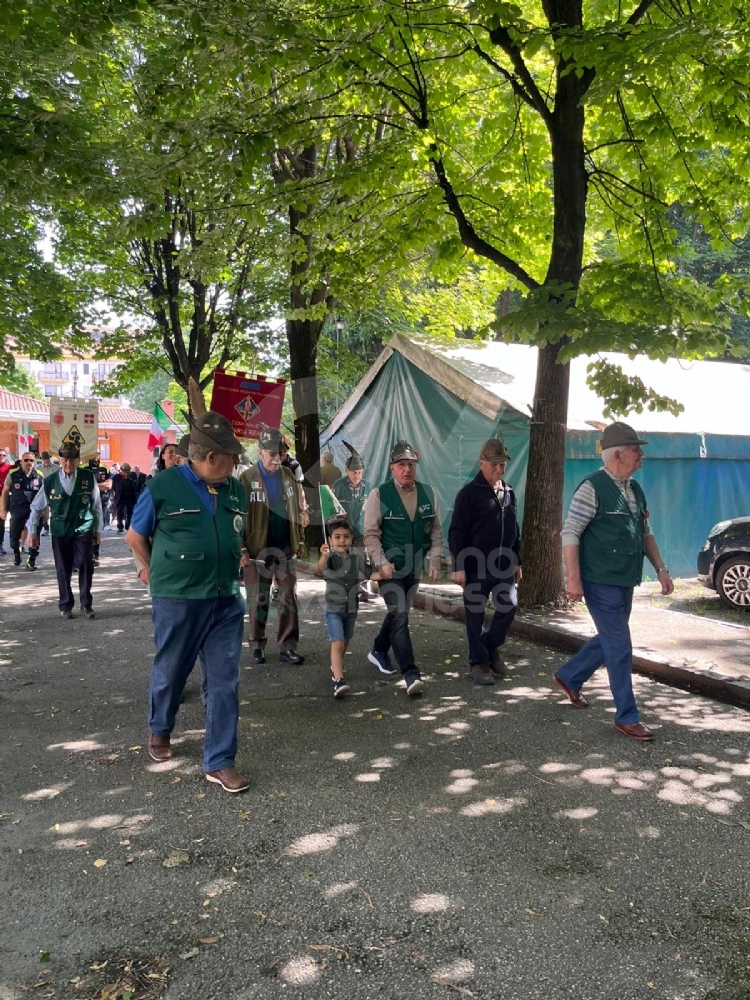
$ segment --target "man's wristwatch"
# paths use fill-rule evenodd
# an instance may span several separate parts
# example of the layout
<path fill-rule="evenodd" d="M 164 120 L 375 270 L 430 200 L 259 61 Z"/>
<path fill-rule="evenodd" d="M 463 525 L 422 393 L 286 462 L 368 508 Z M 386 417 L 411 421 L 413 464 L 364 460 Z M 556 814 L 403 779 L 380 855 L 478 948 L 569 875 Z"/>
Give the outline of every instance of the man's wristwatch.
<path fill-rule="evenodd" d="M 669 569 L 665 566 L 661 566 L 656 570 L 657 574 L 658 575 L 662 573 L 669 573 Z"/>

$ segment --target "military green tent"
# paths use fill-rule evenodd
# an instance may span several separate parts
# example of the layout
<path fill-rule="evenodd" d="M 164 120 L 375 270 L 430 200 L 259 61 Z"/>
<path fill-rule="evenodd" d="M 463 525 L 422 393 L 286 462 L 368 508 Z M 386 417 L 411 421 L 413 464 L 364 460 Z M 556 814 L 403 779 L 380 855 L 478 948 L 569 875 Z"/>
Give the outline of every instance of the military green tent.
<path fill-rule="evenodd" d="M 342 442 L 351 442 L 365 457 L 367 479 L 375 485 L 389 477 L 388 455 L 397 439 L 407 438 L 420 453 L 419 477 L 437 489 L 444 526 L 448 527 L 456 491 L 478 472 L 478 450 L 486 437 L 502 437 L 511 456 L 505 478 L 515 487 L 523 507 L 537 352 L 531 347 L 491 342 L 419 340 L 396 334 L 321 435 L 321 447 L 332 450 L 341 468 L 348 453 Z M 647 411 L 625 418 L 649 441 L 644 466 L 637 476 L 646 491 L 653 526 L 665 559 L 675 575 L 695 575 L 696 555 L 714 522 L 750 514 L 750 435 L 747 431 L 746 401 L 750 396 L 750 366 L 719 362 L 654 361 L 609 353 L 602 356 L 652 388 L 681 402 L 685 408 L 681 416 Z M 602 403 L 586 383 L 586 366 L 593 359 L 583 357 L 572 361 L 564 501 L 566 506 L 579 481 L 599 466 L 596 443 L 608 419 L 602 413 Z"/>

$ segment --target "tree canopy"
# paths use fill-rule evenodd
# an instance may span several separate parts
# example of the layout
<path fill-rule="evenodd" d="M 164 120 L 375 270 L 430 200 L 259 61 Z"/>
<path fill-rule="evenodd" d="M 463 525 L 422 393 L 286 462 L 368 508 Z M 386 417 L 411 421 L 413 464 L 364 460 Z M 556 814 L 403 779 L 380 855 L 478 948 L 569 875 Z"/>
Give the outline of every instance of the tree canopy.
<path fill-rule="evenodd" d="M 500 0 L 313 1 L 304 4 L 151 0 L 11 0 L 0 15 L 0 193 L 4 194 L 1 330 L 41 357 L 53 356 L 63 330 L 74 340 L 109 310 L 121 321 L 100 343 L 101 351 L 128 359 L 124 379 L 134 386 L 162 369 L 183 387 L 191 374 L 207 387 L 216 363 L 284 367 L 292 380 L 297 451 L 305 469 L 317 461 L 321 385 L 329 407 L 344 360 L 347 385 L 374 346 L 345 355 L 341 343 L 362 344 L 361 317 L 380 315 L 384 337 L 392 321 L 433 332 L 487 337 L 500 293 L 505 303 L 495 333 L 540 348 L 530 448 L 524 532 L 526 601 L 551 601 L 561 590 L 558 550 L 568 391 L 567 361 L 577 354 L 645 353 L 654 358 L 720 356 L 740 350 L 748 312 L 746 254 L 750 215 L 745 177 L 750 77 L 749 26 L 742 6 L 732 0 L 694 0 L 689 6 L 658 0 L 538 0 L 520 5 Z M 600 358 L 589 377 L 615 415 L 634 407 L 675 407 Z M 38 247 L 42 233 L 51 238 L 55 259 L 47 260 Z"/>

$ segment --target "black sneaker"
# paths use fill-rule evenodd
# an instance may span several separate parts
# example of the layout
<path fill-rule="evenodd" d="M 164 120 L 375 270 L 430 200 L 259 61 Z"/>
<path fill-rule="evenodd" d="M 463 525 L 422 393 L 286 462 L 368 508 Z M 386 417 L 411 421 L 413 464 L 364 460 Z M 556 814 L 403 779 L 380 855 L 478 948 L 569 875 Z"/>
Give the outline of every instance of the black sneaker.
<path fill-rule="evenodd" d="M 21 552 L 17 548 L 14 552 L 14 566 L 21 566 Z"/>
<path fill-rule="evenodd" d="M 35 561 L 31 556 L 27 561 L 27 567 L 26 567 L 28 571 L 35 571 L 37 568 Z"/>
<path fill-rule="evenodd" d="M 64 610 L 60 612 L 60 617 L 64 619 L 73 619 L 74 617 L 72 610 Z"/>
<path fill-rule="evenodd" d="M 302 665 L 305 661 L 305 657 L 294 650 L 288 650 L 279 652 L 279 657 L 281 661 L 294 665 Z"/>
<path fill-rule="evenodd" d="M 397 670 L 393 666 L 387 653 L 383 654 L 378 652 L 373 649 L 367 655 L 368 661 L 376 666 L 381 674 L 390 676 L 396 674 Z"/>
<path fill-rule="evenodd" d="M 406 686 L 406 693 L 410 696 L 416 696 L 422 694 L 424 687 L 424 683 L 418 671 L 415 671 L 405 676 Z"/>
<path fill-rule="evenodd" d="M 264 650 L 260 648 L 256 648 L 250 650 L 251 663 L 257 665 L 261 665 L 265 663 L 265 657 Z"/>
<path fill-rule="evenodd" d="M 336 679 L 332 677 L 333 693 L 333 698 L 339 698 L 348 693 L 350 689 L 344 678 Z"/>
<path fill-rule="evenodd" d="M 91 619 L 95 618 L 95 613 L 92 607 L 83 608 L 83 613 L 85 617 Z"/>

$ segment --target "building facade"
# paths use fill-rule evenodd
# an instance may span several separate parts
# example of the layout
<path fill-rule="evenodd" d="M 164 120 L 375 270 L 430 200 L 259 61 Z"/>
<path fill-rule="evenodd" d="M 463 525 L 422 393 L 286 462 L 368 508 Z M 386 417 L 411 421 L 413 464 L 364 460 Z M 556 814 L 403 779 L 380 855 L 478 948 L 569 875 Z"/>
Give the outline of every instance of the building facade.
<path fill-rule="evenodd" d="M 153 458 L 147 446 L 153 415 L 142 411 L 105 402 L 99 405 L 99 425 L 98 448 L 102 461 L 108 466 L 114 463 L 128 462 L 131 466 L 138 465 L 142 471 L 149 472 Z M 49 403 L 34 398 L 0 389 L 0 445 L 17 457 L 21 451 L 31 450 L 38 454 L 49 449 L 50 435 L 50 418 Z M 178 425 L 173 425 L 166 433 L 167 441 L 174 442 L 181 431 Z"/>

